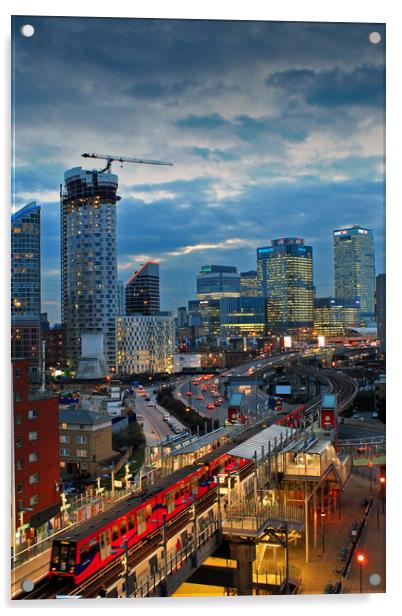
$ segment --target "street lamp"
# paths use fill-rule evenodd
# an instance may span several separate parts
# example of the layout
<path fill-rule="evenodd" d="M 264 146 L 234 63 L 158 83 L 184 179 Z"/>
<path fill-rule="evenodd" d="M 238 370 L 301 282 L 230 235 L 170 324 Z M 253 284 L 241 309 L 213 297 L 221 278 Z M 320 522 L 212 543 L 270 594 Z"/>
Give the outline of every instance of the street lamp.
<path fill-rule="evenodd" d="M 366 562 L 366 558 L 364 554 L 362 553 L 358 553 L 356 557 L 359 567 L 360 591 L 359 589 L 359 592 L 362 593 L 362 578 L 363 566 Z"/>
<path fill-rule="evenodd" d="M 324 554 L 325 550 L 325 546 L 324 527 L 324 519 L 326 515 L 324 511 L 322 509 L 320 514 L 321 516 L 321 521 L 322 539 L 322 551 Z"/>

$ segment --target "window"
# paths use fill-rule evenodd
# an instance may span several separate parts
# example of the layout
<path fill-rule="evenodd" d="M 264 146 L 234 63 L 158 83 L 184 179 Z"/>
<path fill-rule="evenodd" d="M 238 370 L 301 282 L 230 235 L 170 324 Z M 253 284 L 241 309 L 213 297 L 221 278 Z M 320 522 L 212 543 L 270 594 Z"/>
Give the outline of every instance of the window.
<path fill-rule="evenodd" d="M 22 374 L 21 368 L 15 368 L 15 378 L 21 378 Z"/>
<path fill-rule="evenodd" d="M 66 430 L 68 426 L 67 423 L 63 422 L 60 425 L 60 429 Z"/>
<path fill-rule="evenodd" d="M 16 463 L 16 469 L 18 470 L 22 470 L 23 468 L 23 461 L 21 460 L 17 460 Z"/>
<path fill-rule="evenodd" d="M 22 448 L 23 446 L 23 439 L 21 438 L 17 438 L 16 441 L 16 448 Z"/>
<path fill-rule="evenodd" d="M 123 519 L 120 524 L 120 531 L 121 535 L 124 535 L 127 531 L 127 520 L 125 519 Z"/>
<path fill-rule="evenodd" d="M 31 485 L 37 483 L 39 483 L 39 473 L 36 473 L 29 476 L 29 484 Z"/>
<path fill-rule="evenodd" d="M 21 425 L 22 423 L 22 416 L 20 415 L 16 415 L 15 420 L 16 425 Z"/>
<path fill-rule="evenodd" d="M 38 432 L 36 431 L 31 431 L 33 432 L 29 432 L 28 437 L 29 441 L 33 441 L 38 439 Z"/>
<path fill-rule="evenodd" d="M 66 467 L 66 463 L 64 461 L 60 461 L 60 468 L 63 469 Z"/>
<path fill-rule="evenodd" d="M 34 409 L 28 411 L 28 419 L 36 419 L 38 416 L 38 410 Z"/>
<path fill-rule="evenodd" d="M 70 449 L 62 448 L 60 450 L 60 455 L 63 456 L 69 456 L 70 454 Z"/>
<path fill-rule="evenodd" d="M 80 424 L 79 428 L 80 430 L 84 430 L 85 429 L 85 425 L 84 424 Z"/>
<path fill-rule="evenodd" d="M 86 470 L 88 467 L 88 463 L 84 462 L 82 462 L 81 465 L 81 469 Z"/>
<path fill-rule="evenodd" d="M 76 443 L 79 444 L 86 444 L 87 442 L 87 437 L 85 436 L 77 436 L 76 439 Z"/>
<path fill-rule="evenodd" d="M 39 495 L 37 494 L 35 495 L 34 495 L 30 498 L 29 503 L 30 505 L 34 505 L 39 503 Z"/>
<path fill-rule="evenodd" d="M 76 453 L 77 457 L 87 457 L 88 455 L 88 454 L 87 450 L 79 449 L 77 449 Z"/>
<path fill-rule="evenodd" d="M 70 441 L 70 437 L 67 435 L 61 435 L 60 438 L 60 443 L 69 443 Z"/>
<path fill-rule="evenodd" d="M 29 455 L 29 461 L 30 463 L 35 462 L 39 460 L 39 456 L 38 452 L 31 452 Z"/>
<path fill-rule="evenodd" d="M 18 401 L 22 401 L 22 396 L 21 392 L 16 392 L 15 395 L 15 401 L 20 402 Z"/>
<path fill-rule="evenodd" d="M 118 538 L 119 534 L 118 530 L 118 526 L 117 524 L 112 527 L 112 541 L 114 541 Z"/>
<path fill-rule="evenodd" d="M 17 493 L 19 493 L 23 492 L 23 483 L 21 482 L 20 481 L 17 485 Z"/>

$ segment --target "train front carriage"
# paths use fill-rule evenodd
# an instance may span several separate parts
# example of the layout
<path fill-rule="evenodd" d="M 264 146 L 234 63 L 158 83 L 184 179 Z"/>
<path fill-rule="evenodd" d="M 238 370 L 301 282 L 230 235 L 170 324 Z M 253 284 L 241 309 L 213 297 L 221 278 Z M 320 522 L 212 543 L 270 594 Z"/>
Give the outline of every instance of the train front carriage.
<path fill-rule="evenodd" d="M 63 578 L 66 579 L 70 579 L 73 583 L 75 574 L 75 570 L 77 559 L 77 544 L 74 542 L 66 540 L 54 540 L 52 544 L 51 561 L 50 563 L 49 580 L 55 580 Z"/>

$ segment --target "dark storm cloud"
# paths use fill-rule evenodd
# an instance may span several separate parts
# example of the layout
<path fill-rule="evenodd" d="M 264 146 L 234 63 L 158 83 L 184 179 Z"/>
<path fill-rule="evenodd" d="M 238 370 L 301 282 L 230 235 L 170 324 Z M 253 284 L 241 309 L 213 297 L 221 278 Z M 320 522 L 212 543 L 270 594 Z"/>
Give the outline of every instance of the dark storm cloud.
<path fill-rule="evenodd" d="M 290 92 L 299 94 L 304 97 L 307 102 L 314 105 L 320 105 L 326 107 L 355 105 L 383 107 L 385 94 L 385 76 L 383 67 L 377 66 L 363 65 L 348 71 L 342 70 L 337 67 L 329 71 L 317 71 L 305 69 L 294 69 L 273 73 L 266 81 L 267 86 L 279 86 Z"/>
<path fill-rule="evenodd" d="M 45 310 L 59 303 L 59 207 L 57 195 L 65 168 L 82 164 L 80 153 L 94 150 L 175 161 L 169 172 L 161 168 L 113 169 L 119 174 L 118 251 L 122 277 L 126 279 L 144 255 L 161 259 L 162 306 L 168 310 L 183 304 L 194 294 L 194 277 L 202 263 L 214 261 L 236 265 L 241 269 L 255 269 L 255 247 L 279 235 L 301 235 L 315 247 L 315 284 L 327 294 L 332 292 L 332 229 L 343 224 L 361 223 L 374 229 L 379 271 L 384 267 L 383 188 L 383 144 L 380 136 L 383 119 L 385 28 L 380 24 L 346 24 L 81 18 L 16 17 L 15 21 L 14 56 L 16 170 L 13 188 L 17 207 L 34 198 L 42 202 L 43 297 Z M 23 23 L 33 23 L 36 35 L 27 40 L 17 32 Z M 383 36 L 380 45 L 369 44 L 368 35 L 375 29 Z M 55 310 L 52 319 L 60 319 Z"/>

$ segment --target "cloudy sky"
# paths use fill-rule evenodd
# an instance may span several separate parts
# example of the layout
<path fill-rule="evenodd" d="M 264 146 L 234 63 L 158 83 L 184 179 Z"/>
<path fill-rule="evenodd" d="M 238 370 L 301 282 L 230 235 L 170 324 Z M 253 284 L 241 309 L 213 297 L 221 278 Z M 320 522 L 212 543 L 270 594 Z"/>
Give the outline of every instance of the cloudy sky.
<path fill-rule="evenodd" d="M 234 264 L 242 271 L 256 268 L 256 248 L 282 236 L 302 236 L 314 249 L 314 279 L 318 296 L 332 294 L 332 229 L 357 223 L 374 230 L 377 273 L 385 271 L 384 186 L 384 121 L 385 31 L 381 24 L 315 24 L 303 23 L 19 17 L 14 22 L 14 132 L 15 136 L 14 211 L 33 199 L 42 204 L 43 263 L 42 307 L 54 322 L 60 320 L 59 189 L 65 168 L 86 164 L 80 153 L 91 151 L 173 161 L 174 167 L 113 164 L 119 177 L 118 232 L 119 277 L 125 282 L 139 265 L 149 258 L 160 260 L 162 309 L 174 310 L 195 296 L 195 276 L 203 263 Z M 35 35 L 28 39 L 20 35 L 21 24 L 33 24 Z M 373 31 L 381 33 L 381 42 L 373 45 L 368 37 Z"/>

